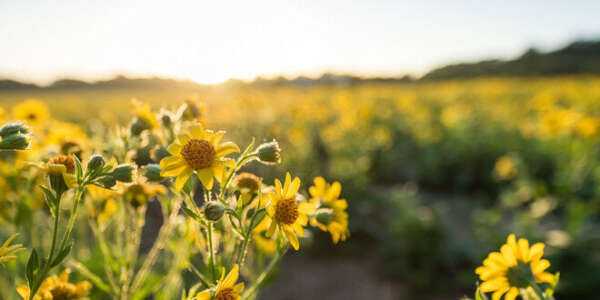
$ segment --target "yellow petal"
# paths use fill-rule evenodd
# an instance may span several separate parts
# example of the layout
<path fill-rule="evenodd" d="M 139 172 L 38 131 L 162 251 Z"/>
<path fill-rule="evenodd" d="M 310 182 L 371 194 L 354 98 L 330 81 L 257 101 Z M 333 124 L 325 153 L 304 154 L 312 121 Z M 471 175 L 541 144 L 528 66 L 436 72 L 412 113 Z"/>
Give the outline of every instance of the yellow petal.
<path fill-rule="evenodd" d="M 16 289 L 19 295 L 25 300 L 29 300 L 30 292 L 30 290 L 28 286 L 24 285 L 20 286 L 19 285 Z"/>
<path fill-rule="evenodd" d="M 274 198 L 279 199 L 283 198 L 282 191 L 282 185 L 278 178 L 274 180 L 275 184 L 277 197 Z"/>
<path fill-rule="evenodd" d="M 219 183 L 223 181 L 225 179 L 224 177 L 225 171 L 223 167 L 218 166 L 214 166 L 213 168 L 212 166 L 212 171 L 215 177 Z"/>
<path fill-rule="evenodd" d="M 550 283 L 554 282 L 555 277 L 554 275 L 547 272 L 543 272 L 543 273 L 535 275 L 537 283 L 538 282 L 543 282 Z"/>
<path fill-rule="evenodd" d="M 170 156 L 162 159 L 159 164 L 162 169 L 164 169 L 170 165 L 173 164 L 183 161 L 179 156 Z"/>
<path fill-rule="evenodd" d="M 236 294 L 240 294 L 243 290 L 245 286 L 243 282 L 236 284 L 233 288 L 233 289 Z"/>
<path fill-rule="evenodd" d="M 220 157 L 236 152 L 236 153 L 240 152 L 240 151 L 239 147 L 235 144 L 231 142 L 227 142 L 219 145 L 216 148 L 216 157 Z"/>
<path fill-rule="evenodd" d="M 500 250 L 504 259 L 504 260 L 508 266 L 513 266 L 517 264 L 515 255 L 514 248 L 507 244 L 506 244 L 502 246 Z"/>
<path fill-rule="evenodd" d="M 532 261 L 531 266 L 532 271 L 534 274 L 538 274 L 543 272 L 545 270 L 550 266 L 550 262 L 548 260 L 544 259 L 537 261 Z"/>
<path fill-rule="evenodd" d="M 543 255 L 544 250 L 545 246 L 543 243 L 537 243 L 533 245 L 532 245 L 529 252 L 529 256 L 528 261 L 535 261 L 541 259 L 541 258 Z"/>
<path fill-rule="evenodd" d="M 210 143 L 214 145 L 218 145 L 225 133 L 225 131 L 219 131 L 214 133 L 213 133 L 210 139 L 209 140 Z"/>
<path fill-rule="evenodd" d="M 518 247 L 521 259 L 522 260 L 525 262 L 528 262 L 529 254 L 529 244 L 528 240 L 521 238 L 518 242 Z"/>
<path fill-rule="evenodd" d="M 167 150 L 171 155 L 175 156 L 179 155 L 182 147 L 182 145 L 178 143 L 174 143 L 170 145 L 169 145 L 167 149 Z"/>
<path fill-rule="evenodd" d="M 504 293 L 505 293 L 510 289 L 508 286 L 497 290 L 497 291 L 493 293 L 492 298 L 492 300 L 500 300 L 500 299 Z"/>
<path fill-rule="evenodd" d="M 483 282 L 480 286 L 480 290 L 485 293 L 495 291 L 505 287 L 509 285 L 508 284 L 507 279 L 503 277 L 499 277 L 499 278 L 494 279 Z"/>
<path fill-rule="evenodd" d="M 268 238 L 272 237 L 276 229 L 277 225 L 275 221 L 273 220 L 271 220 L 271 223 L 266 233 L 265 234 Z"/>
<path fill-rule="evenodd" d="M 341 193 L 341 184 L 337 181 L 333 183 L 328 191 L 327 196 L 328 200 L 331 201 L 338 199 Z"/>
<path fill-rule="evenodd" d="M 213 172 L 211 168 L 204 168 L 206 169 L 201 169 L 196 171 L 198 177 L 202 183 L 204 187 L 208 190 L 211 190 L 213 186 L 214 181 L 213 178 Z"/>
<path fill-rule="evenodd" d="M 233 288 L 238 279 L 239 273 L 239 266 L 236 264 L 232 269 L 227 275 L 224 280 L 223 283 L 222 287 L 225 288 Z"/>
<path fill-rule="evenodd" d="M 170 165 L 168 168 L 161 170 L 160 175 L 163 177 L 170 177 L 177 176 L 185 170 L 183 169 L 190 168 L 183 162 L 181 162 L 183 163 Z"/>
<path fill-rule="evenodd" d="M 198 139 L 205 139 L 205 131 L 203 127 L 200 123 L 196 123 L 191 129 L 191 133 L 193 138 Z"/>
<path fill-rule="evenodd" d="M 199 292 L 196 296 L 196 300 L 210 300 L 211 296 L 210 291 L 206 290 L 205 291 Z"/>
<path fill-rule="evenodd" d="M 286 236 L 286 237 L 294 249 L 297 250 L 299 249 L 299 243 L 298 239 L 296 235 L 288 226 L 284 226 L 283 229 Z"/>
<path fill-rule="evenodd" d="M 191 140 L 191 137 L 187 134 L 182 134 L 177 136 L 177 140 L 178 140 L 180 144 L 184 145 Z"/>
<path fill-rule="evenodd" d="M 287 199 L 294 198 L 300 187 L 301 182 L 299 178 L 297 177 L 295 177 L 288 188 L 287 193 L 285 198 Z"/>
<path fill-rule="evenodd" d="M 191 175 L 192 175 L 193 171 L 191 168 L 185 168 L 182 173 L 179 174 L 176 178 L 175 184 L 175 188 L 177 191 L 181 191 L 183 187 Z"/>
<path fill-rule="evenodd" d="M 283 186 L 282 197 L 287 199 L 288 191 L 291 184 L 291 176 L 289 172 L 286 172 L 286 176 L 284 185 Z"/>
<path fill-rule="evenodd" d="M 519 290 L 517 288 L 513 287 L 512 287 L 508 292 L 505 297 L 505 300 L 515 300 L 516 298 L 519 294 Z"/>

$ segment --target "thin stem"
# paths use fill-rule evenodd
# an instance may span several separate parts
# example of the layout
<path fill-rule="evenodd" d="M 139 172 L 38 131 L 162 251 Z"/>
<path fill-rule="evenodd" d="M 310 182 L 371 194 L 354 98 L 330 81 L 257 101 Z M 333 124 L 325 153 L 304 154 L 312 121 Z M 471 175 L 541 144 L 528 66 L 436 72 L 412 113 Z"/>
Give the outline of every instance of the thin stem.
<path fill-rule="evenodd" d="M 74 199 L 74 202 L 69 221 L 69 223 L 65 232 L 61 243 L 59 248 L 63 250 L 67 241 L 68 240 L 73 227 L 76 216 L 79 203 L 83 194 L 84 188 L 86 184 L 85 181 L 84 183 L 78 186 L 77 189 Z"/>
<path fill-rule="evenodd" d="M 540 299 L 541 300 L 545 300 L 547 299 L 541 289 L 537 284 L 536 282 L 532 280 L 530 283 L 530 285 L 533 289 L 537 295 Z"/>
<path fill-rule="evenodd" d="M 282 251 L 278 251 L 272 259 L 266 269 L 262 272 L 254 283 L 246 290 L 244 292 L 241 298 L 243 299 L 247 299 L 256 293 L 257 290 L 267 277 L 273 270 L 281 258 L 288 250 L 290 246 L 288 246 Z"/>
<path fill-rule="evenodd" d="M 214 250 L 212 233 L 213 229 L 213 224 L 212 222 L 208 222 L 207 227 L 208 236 L 209 258 L 209 263 L 211 270 L 213 280 L 217 279 L 216 278 L 216 271 L 214 258 L 215 256 Z"/>

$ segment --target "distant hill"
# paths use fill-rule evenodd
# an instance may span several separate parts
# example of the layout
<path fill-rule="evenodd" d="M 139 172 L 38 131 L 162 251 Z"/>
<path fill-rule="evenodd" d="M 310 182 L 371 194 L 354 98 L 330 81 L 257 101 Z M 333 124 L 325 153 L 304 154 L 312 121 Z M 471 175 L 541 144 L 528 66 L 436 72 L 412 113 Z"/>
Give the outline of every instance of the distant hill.
<path fill-rule="evenodd" d="M 563 48 L 552 52 L 542 53 L 534 49 L 530 49 L 520 56 L 512 60 L 486 60 L 477 62 L 453 64 L 434 69 L 419 79 L 415 79 L 408 75 L 397 77 L 361 77 L 353 75 L 326 73 L 316 79 L 302 76 L 292 79 L 281 77 L 270 79 L 258 77 L 249 84 L 257 86 L 290 85 L 300 86 L 323 85 L 345 85 L 368 82 L 373 83 L 400 83 L 418 81 L 470 78 L 485 76 L 542 76 L 572 74 L 600 74 L 600 40 L 596 41 L 576 41 Z M 64 79 L 58 80 L 46 87 L 41 87 L 34 84 L 20 82 L 12 80 L 0 80 L 0 90 L 45 89 L 138 88 L 179 88 L 192 89 L 208 87 L 189 80 L 180 80 L 156 77 L 148 78 L 130 78 L 123 76 L 118 76 L 113 79 L 101 81 L 89 82 L 73 79 Z M 248 84 L 240 80 L 232 79 L 223 84 L 227 86 L 238 86 Z"/>
<path fill-rule="evenodd" d="M 423 80 L 432 80 L 462 78 L 469 78 L 483 76 L 538 76 L 572 74 L 600 74 L 600 41 L 577 41 L 561 49 L 546 53 L 541 53 L 534 49 L 530 49 L 516 59 L 504 61 L 502 60 L 489 60 L 472 63 L 462 63 L 445 66 L 431 71 L 421 78 Z"/>

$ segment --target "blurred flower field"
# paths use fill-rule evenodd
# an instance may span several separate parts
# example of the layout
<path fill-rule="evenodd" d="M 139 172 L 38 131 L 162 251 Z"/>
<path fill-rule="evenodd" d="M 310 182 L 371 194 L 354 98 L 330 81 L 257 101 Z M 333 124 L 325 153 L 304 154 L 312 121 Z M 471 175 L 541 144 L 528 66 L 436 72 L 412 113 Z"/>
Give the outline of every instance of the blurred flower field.
<path fill-rule="evenodd" d="M 253 217 L 239 244 L 222 239 L 222 253 L 246 253 L 247 240 L 254 240 L 256 249 L 239 278 L 261 282 L 265 278 L 253 277 L 271 257 L 283 251 L 268 233 L 272 224 L 291 248 L 305 250 L 306 259 L 332 256 L 375 260 L 379 278 L 409 285 L 411 295 L 474 295 L 476 281 L 484 281 L 474 271 L 493 249 L 498 249 L 511 233 L 545 245 L 544 257 L 550 261 L 549 273 L 560 272 L 560 284 L 556 287 L 555 299 L 592 299 L 600 282 L 600 78 L 588 76 L 538 78 L 497 78 L 397 84 L 316 85 L 312 86 L 228 84 L 188 90 L 149 89 L 0 91 L 0 124 L 23 119 L 31 129 L 30 150 L 0 153 L 0 243 L 19 232 L 14 242 L 26 248 L 0 268 L 0 299 L 19 299 L 15 286 L 26 284 L 25 269 L 32 248 L 47 249 L 50 244 L 53 215 L 44 198 L 44 173 L 31 163 L 46 162 L 56 155 L 73 155 L 85 163 L 98 153 L 118 164 L 131 164 L 136 172 L 133 184 L 118 184 L 114 192 L 91 184 L 81 192 L 84 199 L 72 233 L 73 247 L 62 267 L 52 273 L 60 275 L 63 267 L 70 267 L 74 294 L 86 294 L 93 299 L 105 299 L 114 288 L 106 279 L 116 266 L 149 272 L 128 286 L 149 287 L 134 300 L 152 294 L 158 299 L 179 299 L 183 291 L 192 289 L 195 274 L 215 271 L 190 269 L 207 245 L 200 225 L 161 199 L 184 188 L 187 178 L 174 180 L 173 190 L 150 180 L 154 176 L 190 176 L 175 165 L 178 161 L 161 162 L 170 143 L 185 147 L 187 140 L 177 138 L 167 121 L 190 118 L 203 128 L 227 131 L 225 140 L 240 144 L 237 158 L 244 158 L 244 148 L 255 139 L 256 146 L 276 140 L 281 150 L 281 163 L 273 166 L 255 163 L 240 164 L 240 177 L 231 181 L 237 190 L 221 191 L 220 195 L 236 195 L 236 203 L 254 203 L 260 210 L 262 202 L 253 199 L 263 192 L 242 196 L 249 189 L 240 184 L 245 178 L 276 187 L 264 217 L 268 224 L 253 224 Z M 231 278 L 237 278 L 238 266 L 216 261 L 227 269 L 214 277 L 221 280 L 212 293 L 243 293 Z M 296 186 L 295 175 L 302 184 L 300 204 L 292 218 L 272 208 L 286 204 L 288 186 Z M 107 248 L 121 249 L 137 262 L 136 266 L 106 261 Z M 215 155 L 224 165 L 211 165 L 216 182 L 230 182 L 220 175 L 232 150 Z M 162 242 L 165 253 L 150 272 L 145 266 L 157 242 Z M 132 235 L 122 240 L 119 234 L 130 213 L 134 218 Z M 205 168 L 204 157 L 196 157 L 192 165 L 182 151 L 180 160 L 199 170 Z M 203 177 L 198 171 L 199 185 L 212 189 L 213 176 Z M 172 240 L 160 239 L 165 225 L 173 232 Z M 210 292 L 198 290 L 198 299 L 211 299 Z M 182 171 L 158 175 L 157 167 Z M 127 246 L 127 238 L 138 241 L 139 248 Z M 314 227 L 301 237 L 302 226 Z M 50 281 L 68 281 L 54 274 Z M 152 211 L 164 216 L 155 222 Z M 135 203 L 125 209 L 121 203 Z M 284 181 L 288 170 L 293 176 Z M 97 239 L 101 231 L 108 236 Z"/>

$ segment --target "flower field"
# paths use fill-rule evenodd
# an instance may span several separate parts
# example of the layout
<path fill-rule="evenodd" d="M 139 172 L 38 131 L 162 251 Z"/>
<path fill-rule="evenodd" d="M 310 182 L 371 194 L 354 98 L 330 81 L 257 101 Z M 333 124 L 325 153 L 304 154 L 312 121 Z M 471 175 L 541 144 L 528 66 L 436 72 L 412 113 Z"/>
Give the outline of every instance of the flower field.
<path fill-rule="evenodd" d="M 493 78 L 405 83 L 367 83 L 311 86 L 289 85 L 227 84 L 185 89 L 151 88 L 0 90 L 0 208 L 0 245 L 10 239 L 0 250 L 0 299 L 146 299 L 260 299 L 262 289 L 277 283 L 278 274 L 294 272 L 279 265 L 290 254 L 308 260 L 332 257 L 373 261 L 378 279 L 406 287 L 412 298 L 457 299 L 464 295 L 479 299 L 593 299 L 600 281 L 600 76 Z"/>

